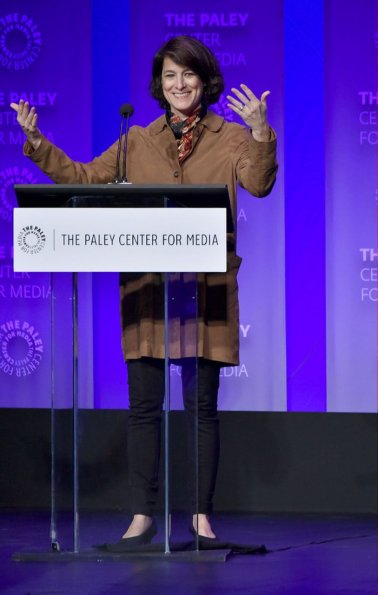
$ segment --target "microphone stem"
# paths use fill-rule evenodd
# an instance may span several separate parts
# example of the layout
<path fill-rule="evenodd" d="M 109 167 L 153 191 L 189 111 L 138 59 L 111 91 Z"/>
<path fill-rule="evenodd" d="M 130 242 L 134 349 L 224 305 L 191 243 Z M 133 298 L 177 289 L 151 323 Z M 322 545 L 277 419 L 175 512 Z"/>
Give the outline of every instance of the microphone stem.
<path fill-rule="evenodd" d="M 122 182 L 127 182 L 126 171 L 127 146 L 128 142 L 128 138 L 129 120 L 130 114 L 128 113 L 126 117 L 126 122 L 124 138 L 123 151 L 123 161 L 122 178 Z"/>
<path fill-rule="evenodd" d="M 126 116 L 122 115 L 120 127 L 119 139 L 118 144 L 116 162 L 116 169 L 114 182 L 117 183 L 121 182 L 120 175 L 120 159 L 122 140 L 122 136 L 124 125 L 124 121 L 125 117 Z"/>

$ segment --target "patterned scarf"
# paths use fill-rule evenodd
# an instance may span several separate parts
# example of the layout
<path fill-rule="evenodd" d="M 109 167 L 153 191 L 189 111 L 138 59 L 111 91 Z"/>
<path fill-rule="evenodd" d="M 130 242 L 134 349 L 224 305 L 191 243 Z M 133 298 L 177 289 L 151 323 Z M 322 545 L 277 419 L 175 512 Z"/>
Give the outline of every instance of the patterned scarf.
<path fill-rule="evenodd" d="M 167 115 L 167 119 L 176 139 L 178 150 L 178 159 L 180 164 L 184 160 L 191 151 L 193 142 L 193 131 L 195 127 L 204 115 L 204 110 L 200 106 L 193 114 L 184 120 L 182 120 L 176 115 L 169 112 Z"/>

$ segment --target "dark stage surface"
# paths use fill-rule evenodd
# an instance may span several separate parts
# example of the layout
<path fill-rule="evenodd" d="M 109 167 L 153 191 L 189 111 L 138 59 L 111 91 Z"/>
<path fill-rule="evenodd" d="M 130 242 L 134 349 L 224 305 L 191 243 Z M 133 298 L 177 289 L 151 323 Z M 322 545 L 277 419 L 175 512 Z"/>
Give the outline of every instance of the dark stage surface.
<path fill-rule="evenodd" d="M 377 594 L 377 520 L 375 516 L 250 514 L 246 515 L 220 514 L 214 518 L 214 527 L 222 539 L 240 543 L 264 543 L 271 552 L 265 555 L 242 555 L 231 557 L 227 563 L 217 562 L 192 563 L 166 560 L 163 555 L 155 559 L 134 559 L 101 562 L 81 561 L 55 563 L 41 562 L 15 562 L 10 558 L 15 552 L 49 548 L 49 514 L 44 512 L 4 510 L 0 514 L 1 523 L 0 568 L 1 583 L 0 592 L 5 595 L 55 595 L 138 594 L 159 595 L 164 593 L 197 594 L 260 593 L 266 595 L 276 593 L 301 594 L 329 593 L 336 594 Z M 118 540 L 128 518 L 120 513 L 95 512 L 81 516 L 81 547 L 86 548 L 95 543 Z M 189 541 L 186 517 L 178 515 L 172 521 L 176 541 Z M 163 541 L 162 519 L 159 519 L 159 532 L 154 541 Z M 69 531 L 68 518 L 62 529 Z"/>

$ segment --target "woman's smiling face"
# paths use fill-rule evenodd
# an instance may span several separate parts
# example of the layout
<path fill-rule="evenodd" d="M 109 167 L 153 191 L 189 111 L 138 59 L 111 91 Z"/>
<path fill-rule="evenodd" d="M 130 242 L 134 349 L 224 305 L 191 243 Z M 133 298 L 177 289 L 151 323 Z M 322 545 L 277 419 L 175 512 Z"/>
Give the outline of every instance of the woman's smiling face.
<path fill-rule="evenodd" d="M 171 58 L 165 57 L 163 62 L 162 77 L 162 86 L 164 97 L 169 104 L 171 111 L 182 119 L 184 119 L 192 114 L 200 104 L 203 92 L 203 84 L 199 76 L 193 72 L 190 68 L 176 64 Z"/>

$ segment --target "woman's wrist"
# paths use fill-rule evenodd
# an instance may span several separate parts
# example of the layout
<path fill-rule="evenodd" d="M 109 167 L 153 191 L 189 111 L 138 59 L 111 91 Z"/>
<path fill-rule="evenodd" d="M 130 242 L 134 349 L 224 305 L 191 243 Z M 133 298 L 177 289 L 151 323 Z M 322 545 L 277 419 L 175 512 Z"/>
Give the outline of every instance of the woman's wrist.
<path fill-rule="evenodd" d="M 269 141 L 271 136 L 270 131 L 270 127 L 267 125 L 261 129 L 257 130 L 255 129 L 251 129 L 252 134 L 255 140 L 259 142 L 267 142 Z"/>
<path fill-rule="evenodd" d="M 29 137 L 27 137 L 27 139 L 29 143 L 34 150 L 37 150 L 41 144 L 42 140 L 41 138 L 34 139 Z"/>

